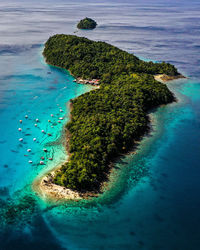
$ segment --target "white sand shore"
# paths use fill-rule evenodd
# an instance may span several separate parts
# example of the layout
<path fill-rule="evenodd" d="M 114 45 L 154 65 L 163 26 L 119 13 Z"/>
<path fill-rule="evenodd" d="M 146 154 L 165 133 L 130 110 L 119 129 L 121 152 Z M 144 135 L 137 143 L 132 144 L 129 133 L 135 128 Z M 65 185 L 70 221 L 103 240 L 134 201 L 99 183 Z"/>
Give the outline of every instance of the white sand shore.
<path fill-rule="evenodd" d="M 80 193 L 66 188 L 55 184 L 53 182 L 53 177 L 55 176 L 55 172 L 62 166 L 58 166 L 52 171 L 43 175 L 44 176 L 40 177 L 34 181 L 33 185 L 33 189 L 42 199 L 51 201 L 52 200 L 56 201 L 65 200 L 79 200 L 83 198 L 84 197 L 80 195 Z"/>
<path fill-rule="evenodd" d="M 154 75 L 155 80 L 159 81 L 160 82 L 165 82 L 179 79 L 183 78 L 187 78 L 186 77 L 180 74 L 181 75 L 173 76 L 169 76 L 165 74 L 157 74 L 159 75 Z"/>

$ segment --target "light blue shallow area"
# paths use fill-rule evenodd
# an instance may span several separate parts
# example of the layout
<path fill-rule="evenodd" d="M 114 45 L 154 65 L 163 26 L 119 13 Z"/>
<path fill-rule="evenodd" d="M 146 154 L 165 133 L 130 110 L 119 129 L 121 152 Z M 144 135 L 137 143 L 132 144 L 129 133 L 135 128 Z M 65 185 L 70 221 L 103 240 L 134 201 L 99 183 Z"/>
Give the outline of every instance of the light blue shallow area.
<path fill-rule="evenodd" d="M 138 4 L 131 1 L 84 2 L 60 1 L 55 2 L 50 0 L 41 2 L 25 1 L 0 2 L 1 19 L 0 24 L 1 37 L 0 42 L 0 157 L 0 232 L 1 250 L 18 249 L 71 249 L 113 249 L 178 250 L 199 249 L 200 241 L 199 213 L 200 175 L 200 75 L 199 70 L 200 38 L 200 6 L 198 1 L 164 1 L 142 1 Z M 43 43 L 51 35 L 57 33 L 66 33 L 73 34 L 77 20 L 88 15 L 98 21 L 98 28 L 92 31 L 78 31 L 77 35 L 109 42 L 146 60 L 160 61 L 164 60 L 174 63 L 182 73 L 190 79 L 169 82 L 168 86 L 176 95 L 178 102 L 160 108 L 151 115 L 152 123 L 152 132 L 144 138 L 138 146 L 136 152 L 120 159 L 116 164 L 111 176 L 112 181 L 106 191 L 97 198 L 88 201 L 59 204 L 44 203 L 32 190 L 32 183 L 39 174 L 65 161 L 66 157 L 63 128 L 68 119 L 69 111 L 68 103 L 70 99 L 91 90 L 90 86 L 79 85 L 73 82 L 73 78 L 68 72 L 46 65 L 42 56 Z M 44 161 L 45 165 L 40 165 L 41 157 L 45 157 Z M 39 119 L 38 126 L 34 126 L 36 117 Z M 45 147 L 49 153 L 42 152 Z M 65 118 L 58 123 L 60 117 Z M 23 142 L 19 142 L 19 138 L 23 138 Z M 18 120 L 23 120 L 21 125 Z M 17 128 L 22 128 L 21 133 Z M 49 160 L 52 156 L 54 161 Z"/>
<path fill-rule="evenodd" d="M 9 186 L 9 192 L 13 193 L 19 189 L 24 187 L 25 184 L 30 184 L 31 180 L 40 172 L 43 167 L 39 164 L 42 160 L 46 165 L 59 164 L 66 160 L 66 155 L 63 143 L 63 133 L 64 125 L 67 121 L 69 113 L 69 109 L 66 102 L 92 88 L 90 87 L 72 83 L 74 78 L 67 73 L 54 67 L 51 67 L 44 63 L 41 53 L 41 49 L 37 48 L 21 54 L 20 57 L 16 56 L 16 63 L 17 69 L 13 69 L 12 75 L 1 75 L 1 87 L 2 99 L 0 113 L 1 111 L 1 129 L 2 133 L 1 138 L 0 151 L 4 153 L 1 156 L 1 187 Z M 50 163 L 49 157 L 54 159 L 53 163 Z M 21 60 L 20 68 L 17 62 Z M 29 66 L 25 65 L 28 59 Z M 47 154 L 42 150 L 47 149 Z M 19 141 L 21 137 L 24 141 Z M 27 152 L 30 148 L 32 152 Z M 41 157 L 45 157 L 44 161 Z M 39 122 L 36 121 L 38 118 Z"/>

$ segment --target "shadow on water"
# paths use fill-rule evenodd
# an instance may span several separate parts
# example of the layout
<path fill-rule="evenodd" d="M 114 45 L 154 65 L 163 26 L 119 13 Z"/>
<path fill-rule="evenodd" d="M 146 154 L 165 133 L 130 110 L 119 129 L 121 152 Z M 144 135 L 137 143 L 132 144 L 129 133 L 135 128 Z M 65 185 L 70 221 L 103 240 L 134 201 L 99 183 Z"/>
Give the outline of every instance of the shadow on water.
<path fill-rule="evenodd" d="M 61 247 L 59 243 L 49 229 L 44 220 L 41 216 L 37 216 L 31 224 L 31 229 L 27 228 L 22 231 L 10 230 L 10 229 L 6 231 L 2 234 L 0 235 L 1 249 L 4 250 L 14 250 L 12 249 L 21 250 L 25 249 L 34 250 L 36 249 L 41 250 L 51 250 L 49 249 L 57 250 L 62 250 L 67 249 L 67 247 L 63 248 Z"/>

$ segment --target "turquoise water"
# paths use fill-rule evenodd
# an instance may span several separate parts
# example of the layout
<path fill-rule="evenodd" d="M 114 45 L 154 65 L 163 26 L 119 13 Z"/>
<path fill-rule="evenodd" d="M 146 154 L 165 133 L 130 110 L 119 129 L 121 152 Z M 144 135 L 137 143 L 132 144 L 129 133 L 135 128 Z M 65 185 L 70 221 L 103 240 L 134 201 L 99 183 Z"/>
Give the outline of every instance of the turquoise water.
<path fill-rule="evenodd" d="M 2 92 L 4 92 L 3 99 L 1 106 L 1 128 L 3 132 L 1 136 L 1 152 L 5 152 L 1 157 L 1 161 L 3 165 L 1 176 L 8 176 L 1 180 L 1 187 L 8 186 L 10 194 L 12 194 L 26 185 L 30 184 L 31 180 L 45 167 L 40 165 L 40 157 L 45 157 L 44 164 L 51 166 L 57 164 L 66 160 L 66 155 L 63 143 L 63 138 L 62 134 L 63 126 L 67 121 L 69 113 L 67 105 L 67 101 L 89 90 L 90 86 L 76 85 L 72 82 L 74 78 L 64 71 L 49 66 L 44 63 L 41 53 L 41 49 L 29 51 L 28 57 L 31 57 L 31 62 L 34 67 L 29 67 L 25 64 L 27 52 L 20 56 L 22 62 L 19 67 L 13 70 L 13 74 L 8 76 L 3 76 Z M 44 147 L 49 151 L 47 153 L 43 152 Z M 48 158 L 54 158 L 52 164 Z M 5 105 L 5 100 L 10 100 Z M 26 176 L 25 180 L 22 182 L 23 177 Z M 41 133 L 43 129 L 46 133 Z M 23 141 L 18 141 L 21 137 Z M 31 148 L 31 152 L 26 151 Z M 21 127 L 22 131 L 17 130 Z M 15 90 L 12 89 L 14 84 Z M 7 89 L 8 85 L 11 89 Z M 24 118 L 27 114 L 28 118 Z M 39 118 L 39 122 L 35 121 Z M 22 119 L 22 123 L 18 122 Z M 28 161 L 32 161 L 31 165 Z M 63 120 L 58 119 L 63 117 Z"/>
<path fill-rule="evenodd" d="M 200 7 L 197 1 L 179 3 L 169 0 L 164 3 L 160 1 L 122 2 L 87 2 L 58 1 L 55 5 L 54 1 L 45 1 L 37 5 L 31 1 L 27 2 L 18 1 L 0 3 L 2 18 L 0 22 L 1 37 L 0 42 L 0 124 L 1 131 L 0 146 L 1 157 L 0 164 L 0 235 L 1 249 L 54 249 L 138 249 L 155 250 L 159 249 L 192 250 L 199 249 L 200 241 L 199 213 L 200 175 L 199 165 L 200 139 L 200 79 L 198 55 L 200 51 L 199 38 L 200 34 L 199 19 Z M 112 181 L 105 192 L 97 198 L 87 201 L 58 204 L 46 203 L 32 191 L 32 183 L 37 176 L 66 160 L 63 132 L 64 125 L 67 121 L 69 112 L 67 101 L 91 89 L 91 87 L 76 84 L 68 72 L 46 65 L 42 56 L 43 42 L 53 33 L 74 33 L 77 20 L 83 16 L 95 17 L 100 25 L 92 32 L 80 31 L 76 34 L 94 39 L 106 41 L 148 60 L 160 61 L 165 60 L 173 63 L 190 79 L 169 82 L 168 86 L 176 95 L 178 102 L 160 108 L 151 115 L 152 123 L 152 132 L 144 138 L 138 146 L 135 154 L 131 154 L 120 159 L 116 164 L 111 176 Z M 41 157 L 45 157 L 44 161 L 45 165 L 40 165 Z M 33 126 L 39 118 L 37 127 Z M 45 147 L 49 153 L 42 152 Z M 64 118 L 58 124 L 59 117 Z M 18 141 L 23 137 L 23 142 Z"/>

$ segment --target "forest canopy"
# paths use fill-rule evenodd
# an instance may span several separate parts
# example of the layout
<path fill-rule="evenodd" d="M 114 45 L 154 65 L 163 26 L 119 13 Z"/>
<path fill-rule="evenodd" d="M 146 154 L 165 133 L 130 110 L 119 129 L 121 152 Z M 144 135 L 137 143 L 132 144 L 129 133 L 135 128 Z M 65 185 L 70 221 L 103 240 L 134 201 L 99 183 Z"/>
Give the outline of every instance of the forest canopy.
<path fill-rule="evenodd" d="M 147 112 L 151 109 L 174 101 L 174 97 L 165 84 L 156 81 L 153 76 L 155 74 L 166 74 L 172 76 L 180 75 L 173 65 L 164 62 L 160 63 L 144 62 L 137 57 L 105 42 L 98 42 L 92 41 L 86 38 L 61 34 L 49 38 L 45 45 L 44 54 L 48 63 L 69 70 L 76 77 L 80 77 L 84 79 L 91 79 L 96 78 L 100 79 L 101 88 L 97 89 L 84 94 L 71 101 L 73 106 L 71 113 L 71 121 L 65 126 L 70 134 L 70 159 L 58 172 L 54 180 L 55 183 L 75 190 L 94 190 L 98 189 L 108 172 L 110 162 L 119 154 L 127 152 L 137 139 L 143 135 L 148 130 L 149 122 Z"/>
<path fill-rule="evenodd" d="M 81 20 L 80 21 L 77 25 L 77 28 L 80 29 L 95 29 L 97 25 L 96 21 L 92 20 L 94 19 L 88 18 L 87 17 Z"/>

